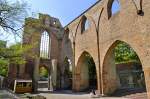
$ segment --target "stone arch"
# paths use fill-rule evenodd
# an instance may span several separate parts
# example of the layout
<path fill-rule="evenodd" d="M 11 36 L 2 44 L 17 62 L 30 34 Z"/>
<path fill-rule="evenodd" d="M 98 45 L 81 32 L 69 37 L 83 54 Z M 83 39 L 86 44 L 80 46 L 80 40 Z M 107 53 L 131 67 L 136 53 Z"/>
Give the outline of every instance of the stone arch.
<path fill-rule="evenodd" d="M 49 69 L 47 65 L 43 64 L 41 64 L 40 63 L 39 68 L 43 67 L 47 69 L 48 70 Z"/>
<path fill-rule="evenodd" d="M 94 63 L 94 66 L 92 68 L 94 67 L 95 71 L 96 82 L 95 87 L 96 87 L 95 89 L 99 88 L 98 87 L 98 79 L 97 81 L 98 74 L 96 68 L 96 64 L 92 56 L 86 51 L 84 51 L 80 56 L 78 59 L 77 63 L 75 67 L 75 72 L 74 70 L 75 74 L 75 77 L 74 75 L 75 79 L 73 85 L 74 83 L 74 89 L 77 91 L 83 91 L 89 89 L 91 88 L 89 87 L 93 87 L 94 90 L 94 87 L 92 86 L 90 86 L 90 78 L 89 71 L 90 73 L 88 63 L 86 63 L 87 61 L 87 57 L 90 57 L 91 58 L 93 63 Z"/>
<path fill-rule="evenodd" d="M 81 34 L 82 32 L 81 28 L 82 26 L 81 25 L 83 24 L 82 21 L 85 17 L 90 23 L 89 29 L 92 29 L 94 31 L 95 31 L 96 34 L 96 22 L 94 20 L 92 16 L 87 15 L 83 15 L 80 19 L 78 24 L 77 25 L 74 37 L 74 42 L 76 42 L 77 35 Z M 91 28 L 91 27 L 92 27 L 93 28 Z"/>
<path fill-rule="evenodd" d="M 109 48 L 108 48 L 106 53 L 104 57 L 102 71 L 103 87 L 103 93 L 108 95 L 113 93 L 117 89 L 120 87 L 119 77 L 117 73 L 115 62 L 115 58 L 114 49 L 118 44 L 122 42 L 128 45 L 129 45 L 129 47 L 133 49 L 134 53 L 135 52 L 139 59 L 141 66 L 142 64 L 142 69 L 144 69 L 143 65 L 141 61 L 141 57 L 139 57 L 139 53 L 137 53 L 137 52 L 131 45 L 124 41 L 120 40 L 117 40 L 113 42 Z M 108 83 L 111 82 L 111 84 Z M 145 79 L 145 76 L 144 77 Z"/>
<path fill-rule="evenodd" d="M 111 16 L 116 13 L 120 10 L 120 4 L 119 0 L 109 0 L 107 6 L 107 10 L 108 18 L 109 20 Z M 114 10 L 114 11 L 113 12 L 113 10 Z"/>

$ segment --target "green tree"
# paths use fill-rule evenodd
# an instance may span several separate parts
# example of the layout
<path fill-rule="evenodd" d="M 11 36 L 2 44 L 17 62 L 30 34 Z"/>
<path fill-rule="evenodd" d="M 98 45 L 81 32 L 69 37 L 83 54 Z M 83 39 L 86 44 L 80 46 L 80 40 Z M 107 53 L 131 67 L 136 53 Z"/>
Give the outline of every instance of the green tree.
<path fill-rule="evenodd" d="M 29 7 L 28 6 L 27 2 L 26 2 L 15 0 L 15 3 L 13 0 L 13 2 L 9 0 L 0 0 L 0 30 L 3 30 L 3 32 L 0 32 L 0 36 L 4 36 L 8 33 L 13 33 L 15 37 L 16 35 L 19 36 L 20 36 L 21 32 L 19 30 L 23 28 L 22 24 L 25 18 L 26 16 L 27 18 L 27 11 Z M 8 66 L 10 63 L 21 64 L 25 63 L 25 59 L 22 56 L 25 51 L 30 47 L 28 46 L 22 46 L 22 45 L 18 43 L 9 47 L 8 49 L 6 46 L 6 42 L 0 41 L 0 75 L 6 76 L 8 70 Z"/>
<path fill-rule="evenodd" d="M 27 12 L 28 6 L 26 2 L 23 2 L 19 1 L 13 2 L 6 0 L 0 0 L 0 25 L 1 29 L 2 29 L 7 32 L 11 32 L 15 34 L 16 36 L 16 34 L 19 35 L 17 32 L 20 28 L 22 24 L 22 23 L 27 15 Z"/>
<path fill-rule="evenodd" d="M 0 75 L 5 76 L 7 76 L 8 68 L 8 67 L 9 63 L 8 65 L 9 61 L 8 60 L 0 58 Z"/>
<path fill-rule="evenodd" d="M 41 67 L 40 70 L 40 77 L 46 77 L 47 79 L 48 75 L 48 71 L 45 67 Z"/>
<path fill-rule="evenodd" d="M 26 52 L 32 47 L 29 45 L 24 45 L 23 47 L 21 43 L 16 43 L 18 44 L 15 44 L 9 47 L 0 47 L 0 74 L 4 76 L 5 76 L 7 75 L 8 67 L 9 64 L 13 64 L 20 65 L 25 63 L 26 62 L 24 57 L 23 56 L 24 53 L 28 53 Z"/>
<path fill-rule="evenodd" d="M 131 62 L 135 61 L 133 62 L 139 62 L 139 59 L 135 51 L 127 44 L 123 42 L 119 43 L 115 48 L 115 59 L 116 63 L 121 63 L 133 61 Z"/>

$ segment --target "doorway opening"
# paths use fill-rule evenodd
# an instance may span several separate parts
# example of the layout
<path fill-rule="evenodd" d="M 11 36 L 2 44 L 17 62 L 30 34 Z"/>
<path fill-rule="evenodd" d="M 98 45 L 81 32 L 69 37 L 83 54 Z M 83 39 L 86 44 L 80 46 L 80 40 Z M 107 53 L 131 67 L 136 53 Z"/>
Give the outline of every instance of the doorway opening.
<path fill-rule="evenodd" d="M 76 90 L 81 91 L 86 91 L 97 90 L 97 76 L 96 67 L 93 57 L 87 52 L 83 52 L 78 61 L 76 69 L 76 79 L 80 79 L 79 80 L 75 82 L 77 83 L 76 86 Z"/>
<path fill-rule="evenodd" d="M 38 87 L 38 91 L 41 92 L 47 92 L 49 89 L 49 72 L 48 68 L 44 65 L 43 65 L 39 67 L 39 74 Z"/>

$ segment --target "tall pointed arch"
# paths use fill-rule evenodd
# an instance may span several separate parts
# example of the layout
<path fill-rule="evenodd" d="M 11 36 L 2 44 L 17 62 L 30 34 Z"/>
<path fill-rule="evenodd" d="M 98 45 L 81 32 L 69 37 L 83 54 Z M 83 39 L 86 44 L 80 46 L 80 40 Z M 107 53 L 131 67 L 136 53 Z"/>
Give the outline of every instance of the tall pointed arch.
<path fill-rule="evenodd" d="M 50 54 L 49 56 L 50 52 L 50 48 L 51 40 L 49 35 L 48 32 L 44 31 L 41 35 L 40 49 L 40 57 L 42 58 L 49 59 L 50 58 Z"/>
<path fill-rule="evenodd" d="M 82 51 L 82 53 L 78 59 L 77 65 L 76 66 L 74 80 L 75 78 L 74 85 L 76 87 L 74 87 L 76 91 L 83 91 L 90 90 L 92 89 L 97 90 L 98 86 L 97 78 L 97 74 L 95 62 L 93 58 L 89 52 L 84 51 L 83 53 Z"/>
<path fill-rule="evenodd" d="M 143 90 L 141 91 L 144 92 L 146 91 L 145 86 L 145 78 L 142 64 L 139 56 L 138 55 L 138 54 L 132 46 L 126 42 L 119 40 L 115 40 L 109 47 L 105 55 L 103 62 L 103 68 L 102 72 L 103 82 L 103 93 L 109 95 L 111 94 L 112 96 L 115 95 L 115 92 L 120 91 L 124 91 L 128 89 L 128 90 L 133 89 L 125 95 L 130 94 L 133 92 L 134 89 L 134 93 L 136 93 L 138 92 L 137 89 Z M 125 94 L 121 94 L 118 96 L 124 96 Z M 111 84 L 108 83 L 111 82 Z"/>

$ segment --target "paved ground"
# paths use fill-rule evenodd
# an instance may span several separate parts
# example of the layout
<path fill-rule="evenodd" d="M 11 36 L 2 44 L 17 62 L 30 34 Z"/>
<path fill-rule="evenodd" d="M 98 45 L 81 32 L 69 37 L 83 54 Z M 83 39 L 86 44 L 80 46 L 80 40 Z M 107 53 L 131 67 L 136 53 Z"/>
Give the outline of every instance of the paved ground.
<path fill-rule="evenodd" d="M 92 98 L 91 98 L 89 94 L 41 94 L 45 96 L 46 96 L 47 99 L 94 99 Z M 126 98 L 114 97 L 102 97 L 104 98 L 100 97 L 102 98 L 93 98 L 96 99 L 128 99 L 130 98 Z"/>
<path fill-rule="evenodd" d="M 0 99 L 19 99 L 16 97 L 8 91 L 4 90 L 0 90 Z"/>
<path fill-rule="evenodd" d="M 40 93 L 40 95 L 44 96 L 48 99 L 94 99 L 90 97 L 89 93 L 85 93 L 79 92 L 81 93 L 76 93 L 69 91 L 60 91 L 58 92 L 52 92 L 54 93 L 50 92 L 44 93 Z M 93 98 L 96 99 L 147 99 L 146 92 L 140 92 L 138 93 L 134 93 L 122 96 L 117 96 L 107 97 Z M 8 91 L 4 90 L 0 90 L 0 99 L 18 99 L 16 98 L 14 97 L 12 93 L 11 95 Z M 27 99 L 29 98 L 25 98 L 25 95 L 19 95 L 20 97 L 19 99 Z M 31 94 L 27 94 L 27 96 L 29 95 Z"/>
<path fill-rule="evenodd" d="M 68 93 L 70 94 L 63 93 L 59 92 L 61 93 L 51 93 L 49 94 L 45 93 L 40 94 L 44 96 L 48 99 L 94 99 L 90 97 L 89 93 Z M 98 99 L 147 99 L 146 92 L 142 92 L 144 93 L 139 93 L 127 95 L 126 96 L 114 97 L 116 96 L 109 97 L 105 97 L 95 98 Z"/>

